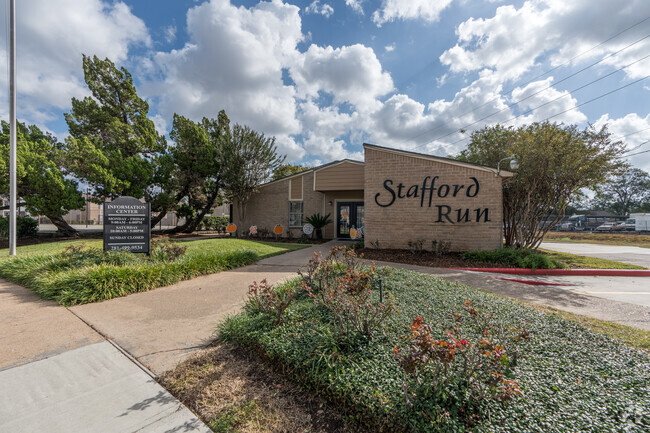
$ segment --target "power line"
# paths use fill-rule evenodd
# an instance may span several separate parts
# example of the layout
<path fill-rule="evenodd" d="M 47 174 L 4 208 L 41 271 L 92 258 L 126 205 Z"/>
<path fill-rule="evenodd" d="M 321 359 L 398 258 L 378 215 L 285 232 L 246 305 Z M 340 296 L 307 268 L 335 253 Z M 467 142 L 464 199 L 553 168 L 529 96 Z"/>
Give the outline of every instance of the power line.
<path fill-rule="evenodd" d="M 552 103 L 571 94 L 608 77 L 618 72 L 650 57 L 650 55 L 648 55 L 631 63 L 594 80 L 591 81 L 545 103 L 525 111 L 514 117 L 513 117 L 502 123 L 505 124 L 522 116 L 530 113 L 542 107 Z M 491 117 L 508 109 L 537 94 L 552 87 L 550 86 L 524 98 L 512 103 L 500 110 L 483 117 L 478 120 L 446 134 L 421 145 L 415 146 L 416 149 L 422 146 L 449 136 L 466 129 Z M 452 143 L 452 145 L 466 139 L 466 137 Z M 650 37 L 649 35 L 642 39 Z"/>
<path fill-rule="evenodd" d="M 626 153 L 633 152 L 633 151 L 638 149 L 644 145 L 650 142 L 650 140 L 648 140 L 639 144 L 633 148 L 627 151 Z M 631 155 L 623 155 L 623 157 L 629 156 Z"/>
<path fill-rule="evenodd" d="M 637 83 L 646 79 L 650 77 L 650 75 L 645 75 L 647 76 L 641 78 L 603 94 L 582 103 L 578 105 L 548 117 L 540 121 L 542 122 L 546 121 L 565 113 L 576 109 L 587 104 L 595 101 L 618 91 Z M 532 109 L 527 112 L 523 113 L 508 120 L 500 124 L 505 124 L 517 118 L 534 110 L 557 100 L 568 95 L 564 95 L 553 100 Z M 469 138 L 469 136 L 461 139 L 450 144 L 453 145 L 458 143 Z"/>
<path fill-rule="evenodd" d="M 511 92 L 516 88 L 526 85 L 542 77 L 559 68 L 571 63 L 574 60 L 612 40 L 615 38 L 650 19 L 650 16 L 624 29 L 605 40 L 578 54 L 567 61 L 536 76 L 523 83 L 512 87 L 502 93 L 507 94 Z M 499 97 L 496 97 L 459 116 L 462 117 L 472 113 L 478 109 L 483 107 L 499 99 Z M 410 138 L 409 140 L 413 140 L 421 136 L 441 129 L 445 125 L 441 125 L 434 128 L 420 133 Z M 438 138 L 419 145 L 416 148 L 430 143 L 439 139 Z M 625 49 L 630 46 L 622 48 Z"/>
<path fill-rule="evenodd" d="M 646 150 L 644 151 L 643 151 L 627 155 L 624 155 L 619 158 L 626 158 L 632 156 L 633 156 L 650 152 L 650 150 Z M 644 144 L 650 142 L 650 140 L 649 140 L 645 142 L 641 144 Z"/>

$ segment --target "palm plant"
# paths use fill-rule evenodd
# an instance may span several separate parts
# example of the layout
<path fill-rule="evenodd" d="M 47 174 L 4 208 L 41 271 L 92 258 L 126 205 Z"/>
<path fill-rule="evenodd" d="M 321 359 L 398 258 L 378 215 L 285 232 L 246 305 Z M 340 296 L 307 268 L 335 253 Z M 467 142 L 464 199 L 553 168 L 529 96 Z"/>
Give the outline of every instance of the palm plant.
<path fill-rule="evenodd" d="M 305 218 L 305 221 L 310 224 L 314 227 L 317 239 L 323 239 L 322 228 L 328 224 L 333 223 L 329 216 L 332 214 L 322 215 L 317 213 L 312 215 Z"/>

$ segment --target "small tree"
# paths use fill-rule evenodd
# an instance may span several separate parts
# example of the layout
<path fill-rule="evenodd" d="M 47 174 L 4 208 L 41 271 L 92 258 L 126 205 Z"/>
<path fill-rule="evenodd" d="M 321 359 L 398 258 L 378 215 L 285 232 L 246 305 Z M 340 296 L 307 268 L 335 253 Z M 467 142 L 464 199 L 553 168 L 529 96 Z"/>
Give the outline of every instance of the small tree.
<path fill-rule="evenodd" d="M 221 155 L 224 190 L 226 199 L 237 206 L 240 221 L 244 219 L 246 205 L 259 186 L 268 178 L 272 171 L 281 165 L 285 158 L 284 156 L 279 156 L 275 144 L 275 138 L 268 138 L 246 126 L 236 124 L 232 129 L 229 139 L 225 140 Z"/>
<path fill-rule="evenodd" d="M 596 130 L 591 126 L 582 131 L 574 125 L 568 126 L 546 122 L 521 127 L 516 129 L 499 126 L 487 127 L 472 134 L 472 139 L 467 149 L 461 152 L 459 159 L 470 162 L 496 167 L 499 160 L 514 154 L 519 162 L 519 167 L 514 177 L 504 180 L 503 203 L 505 245 L 537 248 L 547 232 L 564 218 L 566 208 L 575 198 L 583 188 L 595 188 L 606 180 L 611 174 L 619 171 L 623 165 L 618 157 L 625 151 L 622 142 L 612 142 L 606 127 Z M 547 218 L 553 212 L 554 218 Z"/>
<path fill-rule="evenodd" d="M 332 214 L 323 215 L 317 213 L 312 215 L 305 218 L 305 221 L 313 226 L 315 230 L 316 236 L 319 240 L 323 238 L 322 229 L 328 224 L 333 223 L 329 216 Z"/>
<path fill-rule="evenodd" d="M 631 212 L 641 210 L 650 200 L 650 175 L 646 172 L 638 168 L 626 167 L 625 171 L 619 175 L 611 178 L 602 187 L 597 193 L 594 199 L 594 207 L 601 209 L 606 210 L 618 215 L 627 215 Z"/>
<path fill-rule="evenodd" d="M 157 133 L 153 123 L 147 116 L 149 107 L 146 101 L 138 96 L 130 73 L 124 68 L 117 69 L 109 59 L 101 60 L 95 56 L 93 58 L 83 55 L 84 78 L 92 95 L 81 100 L 72 98 L 72 111 L 64 115 L 69 128 L 70 136 L 66 141 L 63 163 L 66 169 L 75 177 L 91 186 L 94 196 L 94 201 L 101 203 L 110 198 L 126 195 L 138 198 L 144 197 L 148 189 L 153 187 L 155 170 L 159 155 L 165 151 L 166 143 L 165 138 Z"/>
<path fill-rule="evenodd" d="M 78 233 L 62 217 L 72 209 L 81 209 L 84 205 L 83 197 L 77 188 L 77 182 L 65 177 L 59 166 L 61 145 L 54 136 L 43 132 L 34 125 L 28 126 L 22 123 L 17 123 L 17 193 L 25 202 L 27 211 L 33 215 L 45 215 L 57 228 L 58 233 L 65 236 L 73 236 Z M 7 195 L 9 194 L 9 124 L 3 121 L 0 137 L 0 150 L 2 157 L 0 164 L 0 172 L 5 173 L 0 178 L 0 194 Z"/>

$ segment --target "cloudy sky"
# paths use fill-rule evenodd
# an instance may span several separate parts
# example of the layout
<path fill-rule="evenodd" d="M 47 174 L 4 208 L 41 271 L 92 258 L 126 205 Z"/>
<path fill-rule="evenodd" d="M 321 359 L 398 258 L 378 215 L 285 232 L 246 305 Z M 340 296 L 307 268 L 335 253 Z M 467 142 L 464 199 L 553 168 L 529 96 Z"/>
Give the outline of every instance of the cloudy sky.
<path fill-rule="evenodd" d="M 293 162 L 319 164 L 342 158 L 362 159 L 361 143 L 365 142 L 446 156 L 464 149 L 473 130 L 497 123 L 514 126 L 544 119 L 587 126 L 608 124 L 614 138 L 623 140 L 632 154 L 650 149 L 650 0 L 529 0 L 525 1 L 473 0 L 135 0 L 115 1 L 89 0 L 19 0 L 17 10 L 19 120 L 38 125 L 65 139 L 66 127 L 62 114 L 70 109 L 70 98 L 87 96 L 81 65 L 82 53 L 109 58 L 132 73 L 139 93 L 150 101 L 150 114 L 160 132 L 167 134 L 175 112 L 197 120 L 225 109 L 231 120 L 248 125 L 277 139 L 278 148 Z M 3 0 L 0 65 L 7 71 L 7 0 Z M 0 73 L 0 117 L 8 119 L 8 75 Z M 650 152 L 629 156 L 632 163 L 650 172 Z"/>

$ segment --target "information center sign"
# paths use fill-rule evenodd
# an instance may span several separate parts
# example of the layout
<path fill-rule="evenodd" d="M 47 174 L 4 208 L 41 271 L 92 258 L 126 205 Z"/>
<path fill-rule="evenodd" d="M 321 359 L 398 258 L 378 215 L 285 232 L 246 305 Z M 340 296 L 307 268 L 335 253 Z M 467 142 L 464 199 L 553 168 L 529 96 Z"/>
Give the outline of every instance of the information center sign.
<path fill-rule="evenodd" d="M 150 253 L 151 228 L 150 223 L 151 215 L 149 203 L 144 203 L 132 197 L 119 197 L 111 202 L 103 204 L 104 213 L 104 250 L 110 251 L 127 250 L 136 253 Z"/>

